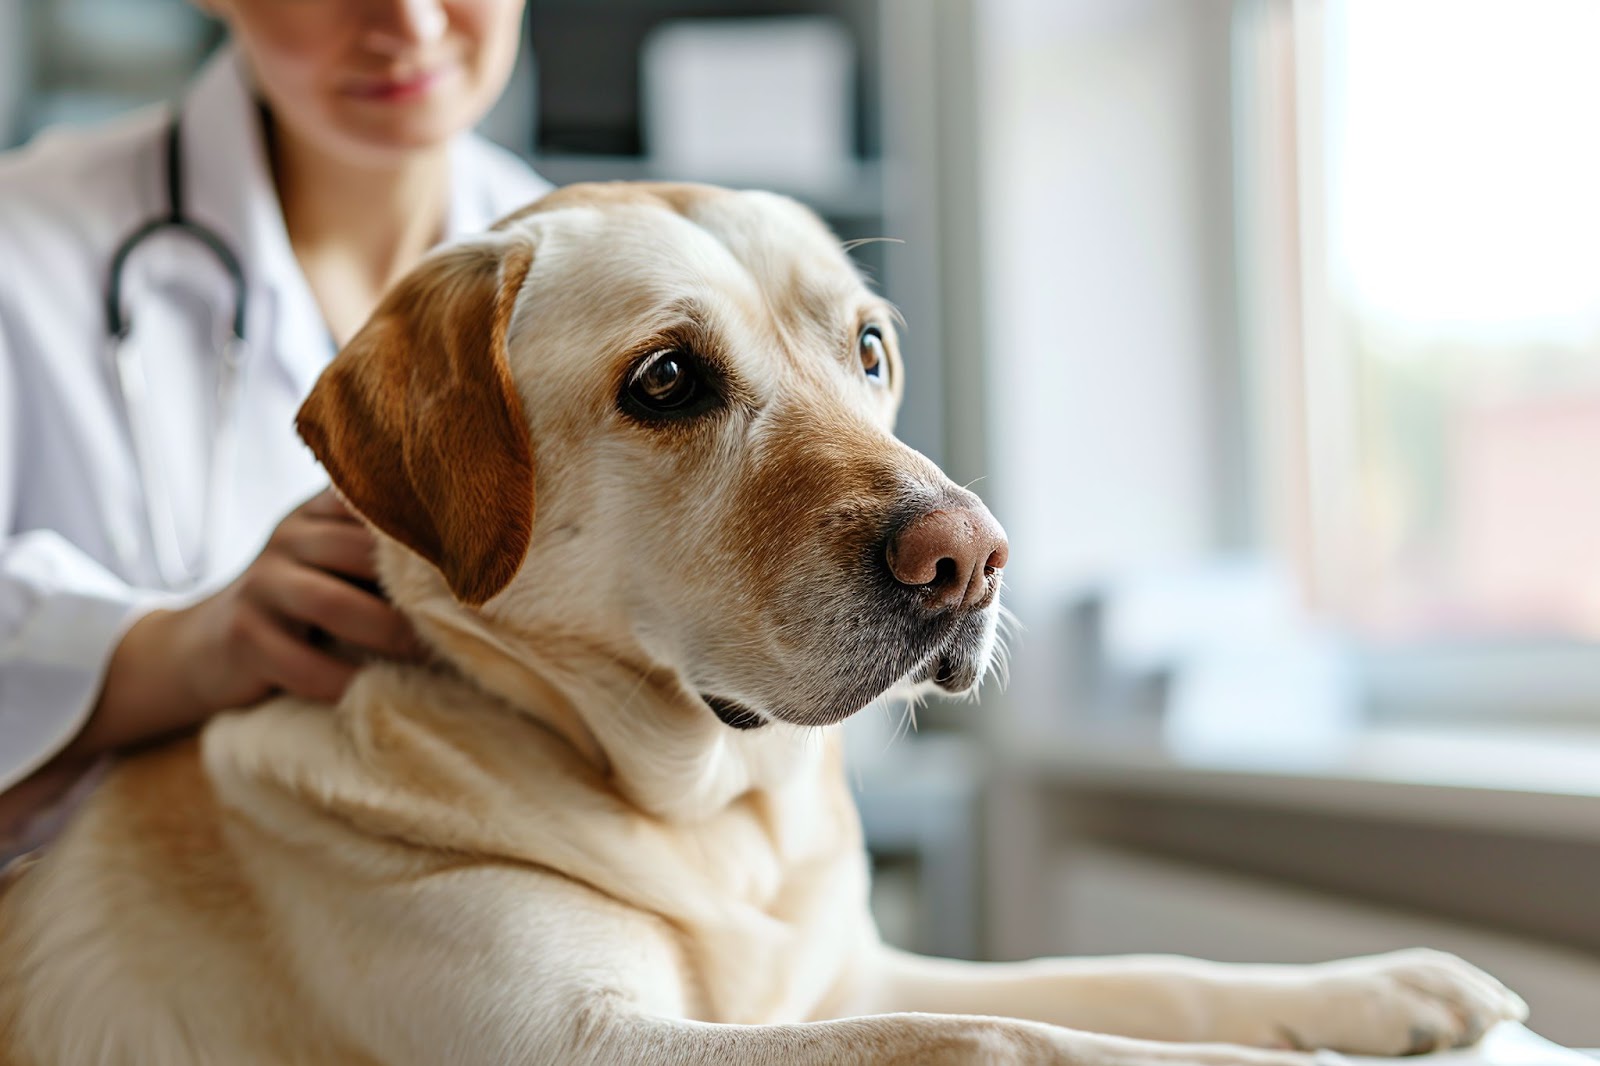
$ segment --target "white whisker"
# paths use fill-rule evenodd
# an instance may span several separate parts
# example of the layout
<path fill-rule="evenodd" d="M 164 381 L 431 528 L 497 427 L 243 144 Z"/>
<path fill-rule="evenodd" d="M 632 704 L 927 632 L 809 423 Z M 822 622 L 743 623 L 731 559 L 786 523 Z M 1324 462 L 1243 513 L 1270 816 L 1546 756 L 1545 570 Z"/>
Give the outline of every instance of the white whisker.
<path fill-rule="evenodd" d="M 875 243 L 888 243 L 905 244 L 906 240 L 885 236 L 852 239 L 842 242 L 842 248 L 848 253 L 862 246 Z"/>

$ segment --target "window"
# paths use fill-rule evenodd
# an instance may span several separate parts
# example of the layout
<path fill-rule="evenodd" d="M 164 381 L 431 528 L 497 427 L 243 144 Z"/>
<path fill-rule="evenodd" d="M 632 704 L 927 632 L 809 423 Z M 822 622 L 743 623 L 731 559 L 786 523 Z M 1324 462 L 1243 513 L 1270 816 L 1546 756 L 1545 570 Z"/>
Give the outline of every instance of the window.
<path fill-rule="evenodd" d="M 1312 604 L 1381 650 L 1492 649 L 1566 646 L 1562 662 L 1595 654 L 1586 642 L 1600 636 L 1600 138 L 1600 67 L 1591 60 L 1600 35 L 1600 6 L 1589 0 L 1327 0 L 1321 3 L 1242 4 L 1236 33 L 1239 208 L 1243 315 L 1253 351 L 1259 482 L 1269 536 L 1295 560 Z"/>
<path fill-rule="evenodd" d="M 1236 185 L 1243 331 L 1251 359 L 1255 469 L 1266 539 L 1295 564 L 1309 604 L 1361 642 L 1376 703 L 1457 711 L 1600 713 L 1600 500 L 1600 142 L 1590 132 L 1600 120 L 1600 68 L 1591 58 L 1600 34 L 1600 7 L 1589 0 L 1301 0 L 1240 4 L 1235 30 Z"/>

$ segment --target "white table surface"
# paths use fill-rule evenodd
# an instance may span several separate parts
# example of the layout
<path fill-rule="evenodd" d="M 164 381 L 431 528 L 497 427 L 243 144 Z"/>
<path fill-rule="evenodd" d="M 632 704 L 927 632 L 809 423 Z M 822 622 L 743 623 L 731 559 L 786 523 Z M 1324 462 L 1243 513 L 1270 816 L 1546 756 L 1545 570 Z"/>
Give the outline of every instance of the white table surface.
<path fill-rule="evenodd" d="M 1386 1058 L 1346 1057 L 1324 1052 L 1318 1054 L 1318 1061 L 1334 1066 L 1376 1066 L 1381 1063 L 1397 1066 L 1593 1066 L 1594 1059 L 1585 1053 L 1562 1048 L 1539 1036 L 1520 1024 L 1504 1023 L 1491 1031 L 1480 1044 L 1475 1047 L 1418 1057 Z"/>

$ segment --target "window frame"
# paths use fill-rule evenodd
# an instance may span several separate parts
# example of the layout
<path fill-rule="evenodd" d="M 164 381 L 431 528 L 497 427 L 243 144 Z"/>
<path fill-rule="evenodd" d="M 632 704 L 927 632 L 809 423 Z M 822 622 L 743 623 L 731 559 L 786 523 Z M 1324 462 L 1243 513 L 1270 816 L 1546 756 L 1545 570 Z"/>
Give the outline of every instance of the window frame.
<path fill-rule="evenodd" d="M 1244 462 L 1252 486 L 1250 519 L 1257 551 L 1285 562 L 1306 602 L 1339 607 L 1340 590 L 1351 587 L 1350 562 L 1339 549 L 1354 511 L 1357 433 L 1354 421 L 1355 368 L 1343 357 L 1344 327 L 1331 298 L 1321 95 L 1326 60 L 1327 6 L 1322 0 L 1236 0 L 1233 30 L 1234 211 L 1241 343 L 1249 434 Z M 1428 638 L 1388 645 L 1349 632 L 1345 635 L 1369 717 L 1380 721 L 1600 725 L 1600 645 L 1556 637 Z"/>

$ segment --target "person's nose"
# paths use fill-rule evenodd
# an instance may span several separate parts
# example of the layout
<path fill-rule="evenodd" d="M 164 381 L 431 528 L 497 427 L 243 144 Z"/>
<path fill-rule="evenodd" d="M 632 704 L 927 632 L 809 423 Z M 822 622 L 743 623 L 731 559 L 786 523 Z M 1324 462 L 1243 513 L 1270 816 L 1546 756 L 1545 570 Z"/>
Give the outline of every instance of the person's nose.
<path fill-rule="evenodd" d="M 443 36 L 448 24 L 448 16 L 441 0 L 374 0 L 367 8 L 363 39 L 368 49 L 385 54 L 399 54 L 436 41 Z"/>

